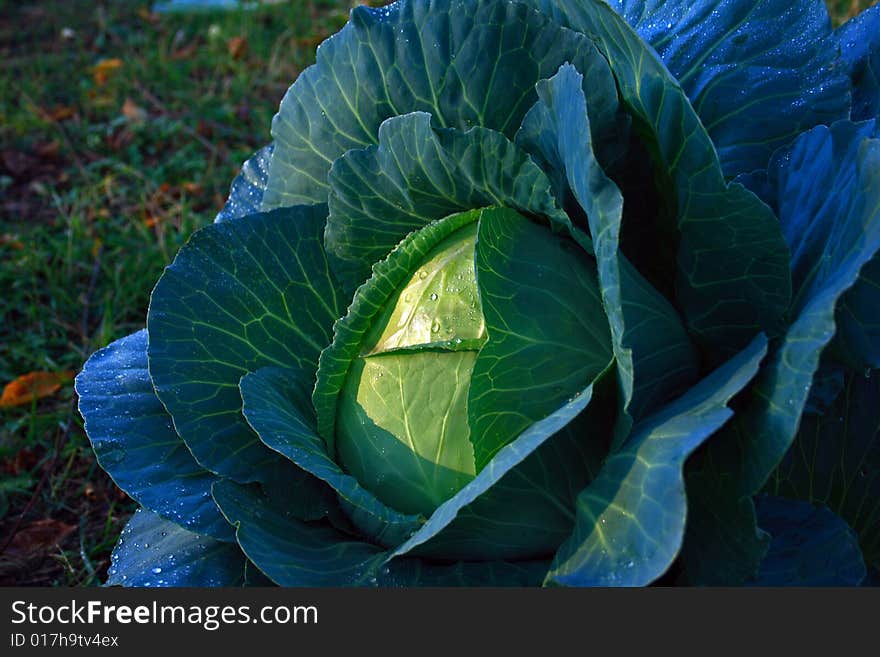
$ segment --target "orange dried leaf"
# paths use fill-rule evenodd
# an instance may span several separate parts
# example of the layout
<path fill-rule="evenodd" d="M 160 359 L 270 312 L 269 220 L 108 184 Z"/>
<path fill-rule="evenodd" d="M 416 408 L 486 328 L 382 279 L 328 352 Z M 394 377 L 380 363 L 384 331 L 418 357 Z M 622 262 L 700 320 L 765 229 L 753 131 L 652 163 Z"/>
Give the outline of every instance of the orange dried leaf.
<path fill-rule="evenodd" d="M 32 372 L 21 376 L 6 385 L 0 398 L 0 407 L 10 407 L 30 403 L 34 400 L 51 395 L 58 391 L 63 383 L 70 381 L 74 377 L 74 372 L 66 371 L 64 372 Z"/>
<path fill-rule="evenodd" d="M 116 71 L 123 66 L 122 60 L 117 58 L 111 58 L 109 59 L 102 59 L 92 67 L 92 73 L 95 83 L 100 86 L 105 85 L 109 78 L 112 72 Z"/>
<path fill-rule="evenodd" d="M 147 117 L 147 113 L 143 108 L 139 106 L 130 98 L 127 97 L 121 109 L 123 116 L 128 120 L 132 122 L 143 122 Z"/>
<path fill-rule="evenodd" d="M 170 54 L 170 58 L 173 60 L 181 60 L 191 58 L 198 50 L 198 43 L 193 43 L 177 49 Z"/>
<path fill-rule="evenodd" d="M 237 60 L 242 58 L 247 53 L 248 47 L 248 43 L 246 38 L 241 36 L 237 36 L 228 40 L 227 47 L 230 56 Z"/>
<path fill-rule="evenodd" d="M 57 105 L 45 112 L 46 115 L 51 121 L 58 122 L 71 118 L 76 114 L 75 108 L 70 106 Z"/>

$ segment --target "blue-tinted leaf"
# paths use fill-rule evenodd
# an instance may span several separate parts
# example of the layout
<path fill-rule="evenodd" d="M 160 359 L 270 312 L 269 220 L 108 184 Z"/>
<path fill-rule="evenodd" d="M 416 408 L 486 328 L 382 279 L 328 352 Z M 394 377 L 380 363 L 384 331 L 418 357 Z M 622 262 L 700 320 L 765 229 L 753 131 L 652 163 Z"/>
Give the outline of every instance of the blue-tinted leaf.
<path fill-rule="evenodd" d="M 843 389 L 846 369 L 836 363 L 830 362 L 827 358 L 820 362 L 820 366 L 813 378 L 810 394 L 805 405 L 804 412 L 808 414 L 824 415 L 834 404 Z"/>
<path fill-rule="evenodd" d="M 237 538 L 244 551 L 274 582 L 283 586 L 380 586 L 384 587 L 417 586 L 521 586 L 538 584 L 546 568 L 546 562 L 530 561 L 511 563 L 499 561 L 434 563 L 414 558 L 404 558 L 385 564 L 388 553 L 376 546 L 359 540 L 325 523 L 304 523 L 287 515 L 284 496 L 265 497 L 252 487 L 238 485 L 226 480 L 215 485 L 214 494 L 218 504 L 237 529 Z"/>
<path fill-rule="evenodd" d="M 534 83 L 554 73 L 566 60 L 592 76 L 609 76 L 591 41 L 578 33 L 567 31 L 522 4 L 493 0 L 409 0 L 378 9 L 356 7 L 347 26 L 319 48 L 316 65 L 303 72 L 284 98 L 271 130 L 276 144 L 263 209 L 295 204 L 326 202 L 328 191 L 327 174 L 332 163 L 346 151 L 375 144 L 380 123 L 390 117 L 416 111 L 431 113 L 439 126 L 465 130 L 475 125 L 490 128 L 512 137 L 535 98 Z M 603 94 L 596 97 L 596 116 L 613 117 L 616 99 Z"/>
<path fill-rule="evenodd" d="M 360 485 L 355 478 L 343 472 L 327 451 L 326 443 L 317 434 L 315 413 L 311 403 L 312 377 L 301 370 L 265 368 L 245 376 L 241 382 L 244 415 L 264 443 L 332 487 L 354 525 L 371 539 L 385 545 L 394 546 L 402 542 L 421 524 L 419 517 L 405 515 L 388 507 Z"/>
<path fill-rule="evenodd" d="M 620 236 L 624 197 L 616 186 L 606 175 L 593 153 L 590 127 L 591 123 L 582 89 L 582 77 L 572 66 L 566 65 L 552 78 L 537 85 L 539 100 L 526 117 L 517 139 L 530 145 L 564 173 L 569 187 L 587 215 L 594 246 L 605 311 L 611 330 L 625 413 L 636 419 L 682 391 L 697 376 L 696 356 L 676 310 L 633 268 L 620 251 Z M 540 135 L 541 139 L 535 142 L 529 135 Z M 542 129 L 529 128 L 532 123 Z"/>
<path fill-rule="evenodd" d="M 690 329 L 707 348 L 707 352 L 716 361 L 735 354 L 761 330 L 773 338 L 783 330 L 783 315 L 790 299 L 789 256 L 775 216 L 759 199 L 739 184 L 726 185 L 714 143 L 676 80 L 638 36 L 606 3 L 593 0 L 530 0 L 562 22 L 595 38 L 608 60 L 617 81 L 621 103 L 634 120 L 634 128 L 653 159 L 655 185 L 671 197 L 669 203 L 677 221 L 663 233 L 678 231 L 678 242 L 659 244 L 658 249 L 676 248 L 677 273 L 675 283 L 677 301 Z"/>
<path fill-rule="evenodd" d="M 229 195 L 225 204 L 215 219 L 216 223 L 261 212 L 263 194 L 267 185 L 269 165 L 274 149 L 274 144 L 269 144 L 258 151 L 242 164 L 241 170 L 232 183 Z"/>
<path fill-rule="evenodd" d="M 589 248 L 589 238 L 573 228 L 568 217 L 556 204 L 549 179 L 527 154 L 498 132 L 478 127 L 465 131 L 432 128 L 430 115 L 419 112 L 389 119 L 379 127 L 379 145 L 348 152 L 334 162 L 329 178 L 331 187 L 330 210 L 325 239 L 328 252 L 334 256 L 334 272 L 343 277 L 352 289 L 368 277 L 371 265 L 383 258 L 410 232 L 452 213 L 489 206 L 504 206 L 547 217 L 577 237 Z"/>
<path fill-rule="evenodd" d="M 866 576 L 866 569 L 855 532 L 840 518 L 824 506 L 815 506 L 807 502 L 761 495 L 756 501 L 760 525 L 772 534 L 770 546 L 757 577 L 748 584 L 762 586 L 859 586 Z"/>
<path fill-rule="evenodd" d="M 548 416 L 576 393 L 592 383 L 612 362 L 611 338 L 603 309 L 594 263 L 577 244 L 507 209 L 486 209 L 480 216 L 475 258 L 476 275 L 488 337 L 474 364 L 467 399 L 467 411 L 477 471 L 483 468 L 503 446 L 509 443 L 535 422 Z"/>
<path fill-rule="evenodd" d="M 238 546 L 233 543 L 221 542 L 206 536 L 191 532 L 144 509 L 138 509 L 126 526 L 112 554 L 107 585 L 118 585 L 138 587 L 186 587 L 243 586 L 247 560 Z"/>
<path fill-rule="evenodd" d="M 605 585 L 632 586 L 649 584 L 665 572 L 677 555 L 682 543 L 687 508 L 683 471 L 685 459 L 704 441 L 719 429 L 734 413 L 726 406 L 732 397 L 743 389 L 755 375 L 768 346 L 762 335 L 745 350 L 692 388 L 685 395 L 635 427 L 632 435 L 622 449 L 609 457 L 598 476 L 578 497 L 576 523 L 572 536 L 560 547 L 547 578 L 547 583 L 572 586 Z"/>
<path fill-rule="evenodd" d="M 768 484 L 767 490 L 776 495 L 807 500 L 815 504 L 826 506 L 845 520 L 858 534 L 866 563 L 880 570 L 880 376 L 876 371 L 866 375 L 860 372 L 848 374 L 836 401 L 822 415 L 808 414 L 804 416 L 792 447 Z"/>
<path fill-rule="evenodd" d="M 876 254 L 862 269 L 858 279 L 851 289 L 846 292 L 837 304 L 835 316 L 837 331 L 832 346 L 834 354 L 840 361 L 858 369 L 880 368 L 880 258 Z"/>
<path fill-rule="evenodd" d="M 610 0 L 609 4 L 655 49 L 685 92 L 717 148 L 726 177 L 765 167 L 774 151 L 788 143 L 802 131 L 848 117 L 848 82 L 839 67 L 833 65 L 838 57 L 824 0 Z"/>
<path fill-rule="evenodd" d="M 853 85 L 852 120 L 856 121 L 874 118 L 880 119 L 880 6 L 875 6 L 864 11 L 840 27 L 835 34 L 840 49 L 840 53 L 847 66 L 847 70 Z M 875 132 L 875 136 L 880 136 L 880 132 Z"/>
<path fill-rule="evenodd" d="M 752 497 L 741 497 L 731 490 L 734 485 L 729 479 L 731 473 L 723 471 L 723 464 L 701 463 L 699 468 L 694 467 L 694 462 L 698 460 L 699 452 L 688 461 L 686 472 L 686 488 L 688 499 L 688 514 L 684 541 L 681 552 L 682 580 L 688 584 L 700 586 L 737 586 L 755 577 L 769 547 L 770 535 L 758 527 L 756 510 Z"/>
<path fill-rule="evenodd" d="M 377 576 L 384 554 L 381 548 L 348 536 L 326 523 L 305 523 L 293 517 L 284 506 L 284 498 L 271 500 L 263 496 L 253 487 L 242 486 L 228 480 L 220 480 L 214 486 L 214 498 L 226 517 L 236 528 L 236 537 L 244 553 L 274 582 L 283 586 L 354 586 L 375 585 Z"/>
<path fill-rule="evenodd" d="M 200 467 L 174 429 L 170 417 L 155 394 L 147 369 L 147 331 L 142 330 L 117 341 L 92 355 L 76 379 L 76 390 L 79 397 L 79 409 L 85 421 L 85 428 L 100 464 L 111 476 L 120 488 L 139 503 L 163 517 L 193 531 L 229 541 L 233 539 L 232 529 L 219 512 L 210 495 L 210 487 L 217 477 Z"/>
<path fill-rule="evenodd" d="M 868 139 L 870 125 L 839 122 L 830 128 L 821 126 L 799 137 L 788 151 L 776 155 L 771 165 L 770 180 L 776 190 L 781 223 L 792 252 L 793 280 L 796 292 L 791 312 L 794 320 L 784 340 L 760 376 L 750 409 L 731 426 L 742 454 L 742 473 L 736 480 L 742 495 L 753 494 L 761 489 L 792 443 L 808 396 L 812 379 L 818 367 L 820 354 L 835 332 L 835 306 L 841 295 L 855 283 L 861 269 L 880 249 L 880 140 Z"/>
<path fill-rule="evenodd" d="M 166 270 L 152 294 L 148 318 L 149 342 L 149 370 L 158 395 L 172 416 L 175 427 L 198 461 L 207 469 L 240 481 L 254 481 L 262 477 L 261 469 L 279 462 L 280 457 L 262 444 L 241 415 L 240 377 L 265 366 L 300 367 L 315 370 L 320 352 L 331 340 L 331 328 L 345 302 L 337 294 L 320 240 L 326 211 L 320 206 L 292 208 L 214 224 L 198 231 Z"/>
<path fill-rule="evenodd" d="M 578 416 L 587 406 L 592 396 L 590 385 L 551 415 L 533 424 L 511 443 L 503 447 L 469 484 L 435 511 L 425 524 L 411 538 L 392 553 L 389 560 L 409 553 L 443 555 L 483 554 L 482 558 L 522 558 L 524 553 L 547 542 L 547 535 L 561 541 L 570 525 L 570 511 L 556 509 L 542 516 L 518 506 L 512 495 L 492 495 L 508 486 L 524 498 L 531 498 L 541 509 L 551 509 L 559 504 L 554 500 L 542 504 L 540 497 L 546 492 L 549 479 L 534 480 L 517 474 L 519 468 L 547 442 L 552 449 L 552 438 Z M 531 531 L 528 522 L 533 522 L 539 517 L 539 531 Z M 549 522 L 561 514 L 565 522 Z M 577 464 L 569 463 L 568 468 L 576 468 Z"/>
<path fill-rule="evenodd" d="M 801 135 L 791 147 L 773 156 L 768 183 L 793 255 L 793 278 L 797 291 L 791 311 L 794 320 L 780 345 L 772 353 L 750 393 L 745 408 L 689 467 L 689 495 L 703 498 L 694 512 L 702 515 L 693 524 L 701 530 L 689 532 L 685 554 L 694 556 L 707 566 L 699 577 L 693 574 L 688 578 L 697 583 L 738 583 L 736 579 L 703 580 L 724 573 L 727 553 L 724 543 L 751 547 L 749 560 L 740 560 L 746 570 L 738 569 L 734 575 L 754 576 L 764 549 L 755 541 L 756 529 L 739 520 L 728 519 L 722 509 L 740 509 L 751 504 L 748 498 L 759 491 L 788 451 L 799 427 L 823 349 L 828 345 L 835 330 L 835 305 L 842 294 L 855 283 L 862 267 L 880 249 L 880 141 L 867 139 L 866 126 L 841 121 L 830 128 L 821 126 Z M 711 546 L 723 547 L 717 555 Z"/>

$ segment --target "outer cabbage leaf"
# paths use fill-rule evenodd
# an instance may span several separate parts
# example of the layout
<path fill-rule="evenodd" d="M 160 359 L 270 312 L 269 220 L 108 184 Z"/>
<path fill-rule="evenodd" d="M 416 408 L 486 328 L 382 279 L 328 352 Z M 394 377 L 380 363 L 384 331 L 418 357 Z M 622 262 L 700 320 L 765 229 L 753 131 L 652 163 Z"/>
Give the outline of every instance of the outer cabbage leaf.
<path fill-rule="evenodd" d="M 247 560 L 238 546 L 233 543 L 221 542 L 206 536 L 191 532 L 144 509 L 138 509 L 123 530 L 121 537 L 112 554 L 107 585 L 119 585 L 140 587 L 221 586 L 240 586 L 246 583 Z"/>
<path fill-rule="evenodd" d="M 836 308 L 836 321 L 838 330 L 831 348 L 838 360 L 857 369 L 880 368 L 880 257 L 875 255 L 862 269 L 855 285 L 843 295 Z"/>
<path fill-rule="evenodd" d="M 875 372 L 868 372 L 868 376 L 859 372 L 849 374 L 835 403 L 822 414 L 808 414 L 804 416 L 793 446 L 766 487 L 773 494 L 826 506 L 846 521 L 858 534 L 865 561 L 875 569 L 880 570 L 880 376 Z"/>
<path fill-rule="evenodd" d="M 793 254 L 793 277 L 796 293 L 792 308 L 793 323 L 763 369 L 749 397 L 747 406 L 698 459 L 694 459 L 688 481 L 689 496 L 701 498 L 700 517 L 690 525 L 684 564 L 693 583 L 735 583 L 756 573 L 767 542 L 755 541 L 756 530 L 742 515 L 733 520 L 724 511 L 749 509 L 748 497 L 759 491 L 792 445 L 810 394 L 812 380 L 818 369 L 822 350 L 828 345 L 835 331 L 835 306 L 842 295 L 855 284 L 861 270 L 880 249 L 880 141 L 867 138 L 867 124 L 838 123 L 831 127 L 821 126 L 801 135 L 790 148 L 774 156 L 769 175 L 769 187 L 777 201 L 781 222 Z M 736 563 L 728 561 L 726 543 L 750 547 L 749 556 Z"/>
<path fill-rule="evenodd" d="M 268 179 L 269 164 L 274 150 L 274 144 L 269 144 L 258 151 L 242 165 L 241 170 L 232 182 L 229 195 L 224 206 L 215 218 L 215 222 L 219 222 L 237 218 L 260 212 L 264 193 Z"/>
<path fill-rule="evenodd" d="M 418 528 L 423 520 L 417 516 L 405 515 L 388 507 L 358 483 L 355 478 L 343 472 L 327 451 L 326 443 L 317 434 L 315 412 L 311 404 L 312 376 L 301 370 L 265 368 L 245 376 L 241 382 L 244 415 L 265 444 L 293 461 L 299 466 L 332 487 L 354 525 L 371 539 L 384 545 L 396 546 Z"/>
<path fill-rule="evenodd" d="M 465 130 L 478 125 L 513 136 L 525 112 L 535 101 L 534 83 L 554 73 L 563 62 L 570 61 L 586 74 L 608 77 L 608 72 L 590 39 L 562 28 L 524 5 L 496 0 L 411 0 L 376 9 L 357 7 L 346 27 L 319 47 L 316 64 L 303 72 L 286 95 L 273 122 L 272 134 L 276 144 L 263 209 L 295 204 L 326 202 L 328 191 L 327 174 L 333 162 L 348 150 L 375 145 L 379 125 L 387 118 L 416 111 L 431 113 L 438 126 Z M 612 122 L 616 98 L 600 95 L 595 98 L 597 128 L 601 116 Z"/>
<path fill-rule="evenodd" d="M 875 255 L 861 270 L 858 281 L 846 292 L 837 305 L 835 318 L 838 329 L 832 347 L 835 357 L 849 366 L 857 369 L 880 368 L 880 255 Z M 876 123 L 872 121 L 861 125 L 857 133 L 863 138 L 871 134 L 872 124 L 874 129 L 874 136 L 880 136 Z M 875 12 L 877 26 L 880 31 L 880 12 Z M 877 48 L 880 52 L 880 37 L 876 37 Z M 856 157 L 855 153 L 850 151 L 849 156 Z M 880 95 L 880 86 L 875 92 Z M 880 61 L 876 66 L 880 71 Z M 880 60 L 880 54 L 874 57 Z"/>
<path fill-rule="evenodd" d="M 817 507 L 807 502 L 791 500 L 770 496 L 760 496 L 757 501 L 759 523 L 773 535 L 768 552 L 755 579 L 748 584 L 762 586 L 859 586 L 865 578 L 866 569 L 855 533 L 843 520 L 824 506 Z"/>
<path fill-rule="evenodd" d="M 845 62 L 853 87 L 852 120 L 880 119 L 880 6 L 875 6 L 864 11 L 843 25 L 835 32 L 841 56 Z M 880 136 L 880 132 L 875 132 L 875 136 Z"/>
<path fill-rule="evenodd" d="M 571 536 L 558 550 L 545 583 L 560 585 L 636 586 L 649 584 L 664 573 L 676 557 L 683 540 L 687 505 L 683 471 L 685 459 L 703 442 L 719 429 L 734 413 L 726 406 L 754 377 L 767 350 L 767 339 L 761 335 L 746 349 L 662 410 L 634 427 L 633 434 L 620 450 L 609 457 L 596 479 L 577 496 L 575 528 Z"/>
<path fill-rule="evenodd" d="M 304 523 L 288 515 L 283 496 L 266 497 L 252 487 L 242 486 L 229 481 L 221 481 L 214 486 L 214 494 L 218 504 L 237 529 L 237 538 L 244 551 L 277 584 L 285 586 L 525 586 L 538 584 L 546 569 L 546 562 L 530 561 L 511 563 L 501 561 L 432 563 L 419 559 L 400 559 L 386 565 L 387 552 L 372 544 L 360 541 L 326 523 Z"/>
<path fill-rule="evenodd" d="M 232 529 L 219 512 L 210 495 L 211 484 L 218 478 L 199 465 L 175 431 L 170 417 L 155 394 L 147 369 L 147 331 L 142 330 L 117 341 L 92 355 L 76 379 L 76 390 L 79 397 L 79 409 L 85 421 L 85 428 L 100 464 L 129 496 L 158 515 L 189 530 L 227 541 L 233 540 Z"/>
<path fill-rule="evenodd" d="M 787 144 L 802 131 L 848 117 L 849 106 L 848 85 L 844 72 L 835 64 L 838 54 L 824 0 L 612 0 L 608 2 L 655 50 L 682 87 L 717 148 L 725 175 L 731 177 L 765 167 L 775 150 Z"/>
<path fill-rule="evenodd" d="M 616 77 L 621 103 L 633 118 L 634 129 L 653 157 L 655 185 L 671 194 L 670 203 L 677 220 L 678 244 L 658 244 L 658 249 L 677 248 L 677 272 L 675 284 L 677 301 L 689 328 L 717 360 L 734 355 L 761 330 L 773 338 L 783 330 L 783 315 L 790 299 L 789 255 L 775 216 L 759 199 L 739 184 L 726 184 L 714 145 L 681 87 L 636 33 L 605 2 L 570 0 L 549 3 L 545 0 L 532 1 L 558 20 L 595 38 Z"/>
<path fill-rule="evenodd" d="M 553 78 L 537 83 L 539 100 L 527 115 L 516 140 L 533 152 L 537 150 L 545 161 L 552 162 L 566 178 L 568 185 L 587 216 L 595 250 L 605 312 L 609 322 L 627 422 L 620 433 L 625 434 L 633 418 L 637 419 L 679 393 L 697 377 L 696 355 L 676 310 L 632 266 L 620 251 L 620 234 L 624 199 L 615 183 L 607 177 L 593 151 L 588 110 L 582 90 L 582 77 L 571 65 L 564 65 Z"/>
<path fill-rule="evenodd" d="M 327 208 L 319 206 L 293 208 L 213 224 L 196 233 L 166 270 L 152 294 L 148 318 L 149 342 L 149 371 L 158 395 L 174 420 L 175 427 L 198 461 L 207 469 L 239 481 L 254 481 L 262 476 L 262 471 L 279 463 L 280 457 L 262 444 L 241 415 L 242 402 L 238 386 L 241 376 L 265 366 L 316 368 L 319 353 L 330 341 L 332 325 L 344 303 L 338 295 L 320 240 Z"/>
<path fill-rule="evenodd" d="M 500 133 L 477 126 L 465 132 L 448 129 L 432 129 L 430 115 L 418 112 L 388 119 L 379 128 L 378 145 L 348 152 L 335 161 L 329 175 L 332 191 L 329 204 L 330 214 L 325 235 L 326 247 L 333 256 L 334 271 L 352 288 L 367 278 L 371 265 L 381 259 L 412 231 L 453 213 L 494 205 L 510 207 L 525 212 L 550 218 L 558 227 L 566 229 L 590 250 L 589 238 L 573 226 L 552 195 L 550 181 L 529 156 Z"/>
<path fill-rule="evenodd" d="M 781 223 L 792 252 L 792 265 L 795 293 L 791 313 L 795 318 L 781 345 L 760 377 L 749 412 L 739 415 L 735 425 L 744 455 L 743 470 L 737 481 L 742 495 L 759 491 L 791 445 L 808 396 L 812 378 L 818 368 L 820 354 L 835 332 L 835 306 L 841 295 L 854 285 L 862 269 L 880 249 L 880 140 L 868 139 L 869 125 L 840 122 L 829 128 L 822 125 L 799 137 L 789 151 L 777 154 L 771 164 L 770 179 L 777 192 Z"/>

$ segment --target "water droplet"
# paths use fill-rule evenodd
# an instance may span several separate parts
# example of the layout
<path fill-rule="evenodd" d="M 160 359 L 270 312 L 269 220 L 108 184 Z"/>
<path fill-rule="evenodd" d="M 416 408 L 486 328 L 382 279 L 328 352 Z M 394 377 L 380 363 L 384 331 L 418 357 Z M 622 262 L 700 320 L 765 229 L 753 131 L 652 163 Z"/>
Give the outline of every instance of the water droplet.
<path fill-rule="evenodd" d="M 423 280 L 427 278 L 428 274 L 426 271 L 422 270 L 418 272 L 419 279 Z"/>
<path fill-rule="evenodd" d="M 162 568 L 160 567 L 155 567 L 150 570 L 155 574 L 159 574 L 162 572 Z"/>
<path fill-rule="evenodd" d="M 430 298 L 432 301 L 436 301 L 438 297 L 439 296 L 435 293 L 430 294 Z"/>
<path fill-rule="evenodd" d="M 439 332 L 440 328 L 440 326 L 439 322 L 435 320 L 432 324 L 431 327 L 431 333 L 435 333 Z"/>

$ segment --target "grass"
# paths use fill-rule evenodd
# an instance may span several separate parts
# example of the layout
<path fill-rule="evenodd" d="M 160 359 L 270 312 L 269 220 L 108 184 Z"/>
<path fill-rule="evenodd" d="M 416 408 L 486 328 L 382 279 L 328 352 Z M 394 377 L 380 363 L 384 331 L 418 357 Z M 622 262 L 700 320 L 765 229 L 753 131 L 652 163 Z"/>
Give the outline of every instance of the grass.
<path fill-rule="evenodd" d="M 269 139 L 269 125 L 281 96 L 300 71 L 313 61 L 315 46 L 344 23 L 353 0 L 299 0 L 247 12 L 154 16 L 145 2 L 60 0 L 26 3 L 0 1 L 0 125 L 0 385 L 30 371 L 78 371 L 90 352 L 143 326 L 149 294 L 162 269 L 195 229 L 212 221 L 241 162 Z M 111 548 L 134 505 L 96 465 L 75 407 L 70 383 L 53 395 L 27 405 L 0 410 L 0 585 L 98 585 L 105 578 Z M 872 3 L 865 0 L 828 0 L 837 22 Z"/>

